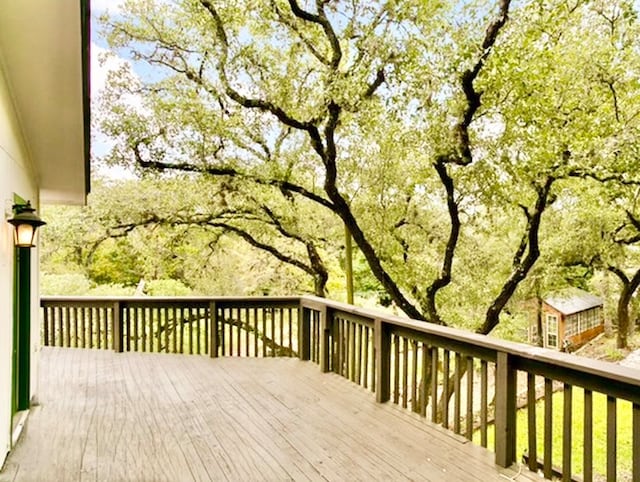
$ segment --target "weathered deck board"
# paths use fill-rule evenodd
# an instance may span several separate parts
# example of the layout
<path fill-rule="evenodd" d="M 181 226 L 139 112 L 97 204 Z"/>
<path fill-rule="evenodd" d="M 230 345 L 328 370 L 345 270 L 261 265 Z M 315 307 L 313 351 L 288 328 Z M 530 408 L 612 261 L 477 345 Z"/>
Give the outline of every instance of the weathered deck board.
<path fill-rule="evenodd" d="M 24 435 L 0 475 L 0 481 L 197 481 L 220 480 L 242 481 L 265 480 L 359 480 L 490 481 L 518 475 L 513 470 L 500 470 L 493 463 L 493 455 L 439 428 L 388 405 L 377 405 L 372 394 L 333 374 L 321 374 L 316 365 L 291 359 L 209 358 L 197 356 L 135 353 L 118 354 L 107 351 L 43 348 L 41 362 L 40 405 L 33 409 Z M 519 478 L 535 476 L 525 471 Z"/>

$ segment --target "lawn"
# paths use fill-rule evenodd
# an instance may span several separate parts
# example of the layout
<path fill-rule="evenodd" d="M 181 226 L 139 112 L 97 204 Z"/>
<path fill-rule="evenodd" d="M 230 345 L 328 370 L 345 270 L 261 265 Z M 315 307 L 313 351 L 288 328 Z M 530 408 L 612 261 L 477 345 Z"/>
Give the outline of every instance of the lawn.
<path fill-rule="evenodd" d="M 617 400 L 617 468 L 618 480 L 631 480 L 632 456 L 632 402 Z M 593 393 L 593 467 L 594 477 L 606 475 L 606 433 L 607 403 L 606 396 L 598 393 Z M 582 476 L 583 471 L 583 418 L 584 394 L 582 389 L 574 387 L 572 391 L 572 448 L 572 475 Z M 552 464 L 557 467 L 562 467 L 563 391 L 553 394 L 553 421 Z M 527 413 L 526 408 L 518 411 L 517 418 L 517 449 L 516 454 L 519 459 L 526 451 L 528 446 Z M 544 401 L 540 400 L 536 405 L 536 424 L 538 455 L 539 461 L 543 458 L 544 414 Z M 493 447 L 493 432 L 492 427 L 488 436 L 489 447 Z M 479 432 L 474 435 L 474 442 L 479 444 Z"/>

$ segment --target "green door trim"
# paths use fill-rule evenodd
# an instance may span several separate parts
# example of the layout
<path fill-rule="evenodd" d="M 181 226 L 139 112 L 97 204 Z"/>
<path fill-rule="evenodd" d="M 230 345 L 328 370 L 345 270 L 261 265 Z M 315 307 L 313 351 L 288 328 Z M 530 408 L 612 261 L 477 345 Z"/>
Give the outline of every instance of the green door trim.
<path fill-rule="evenodd" d="M 28 409 L 30 404 L 31 340 L 31 255 L 30 248 L 14 248 L 13 323 L 12 374 L 11 413 L 13 417 L 17 412 Z M 22 204 L 26 202 L 22 197 L 14 194 L 14 204 Z"/>

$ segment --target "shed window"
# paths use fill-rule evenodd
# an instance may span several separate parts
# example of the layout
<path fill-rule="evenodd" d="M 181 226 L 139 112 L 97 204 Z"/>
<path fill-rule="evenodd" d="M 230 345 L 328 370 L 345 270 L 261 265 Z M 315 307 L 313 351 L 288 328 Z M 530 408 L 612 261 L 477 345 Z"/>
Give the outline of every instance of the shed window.
<path fill-rule="evenodd" d="M 554 315 L 547 314 L 546 319 L 546 346 L 558 348 L 558 316 Z"/>
<path fill-rule="evenodd" d="M 570 337 L 568 336 L 573 336 L 581 332 L 580 327 L 580 317 L 581 313 L 577 314 L 568 315 L 565 319 L 565 336 Z"/>
<path fill-rule="evenodd" d="M 584 317 L 584 322 L 582 328 L 582 332 L 596 327 L 601 324 L 601 317 L 600 315 L 601 311 L 601 307 L 596 307 L 583 313 Z"/>

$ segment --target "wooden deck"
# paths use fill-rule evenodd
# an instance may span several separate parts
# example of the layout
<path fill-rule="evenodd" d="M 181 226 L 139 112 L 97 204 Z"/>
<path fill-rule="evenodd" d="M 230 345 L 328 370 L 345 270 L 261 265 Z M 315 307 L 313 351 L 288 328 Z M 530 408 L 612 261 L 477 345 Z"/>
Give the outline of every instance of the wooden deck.
<path fill-rule="evenodd" d="M 0 481 L 195 481 L 220 480 L 243 481 L 266 480 L 405 480 L 478 481 L 536 479 L 531 472 L 500 469 L 493 464 L 493 455 L 444 430 L 387 404 L 376 404 L 372 394 L 334 374 L 321 374 L 317 365 L 292 359 L 210 358 L 199 356 L 135 353 L 120 354 L 109 351 L 51 348 L 42 348 L 39 404 L 31 413 L 24 435 L 0 474 Z"/>

